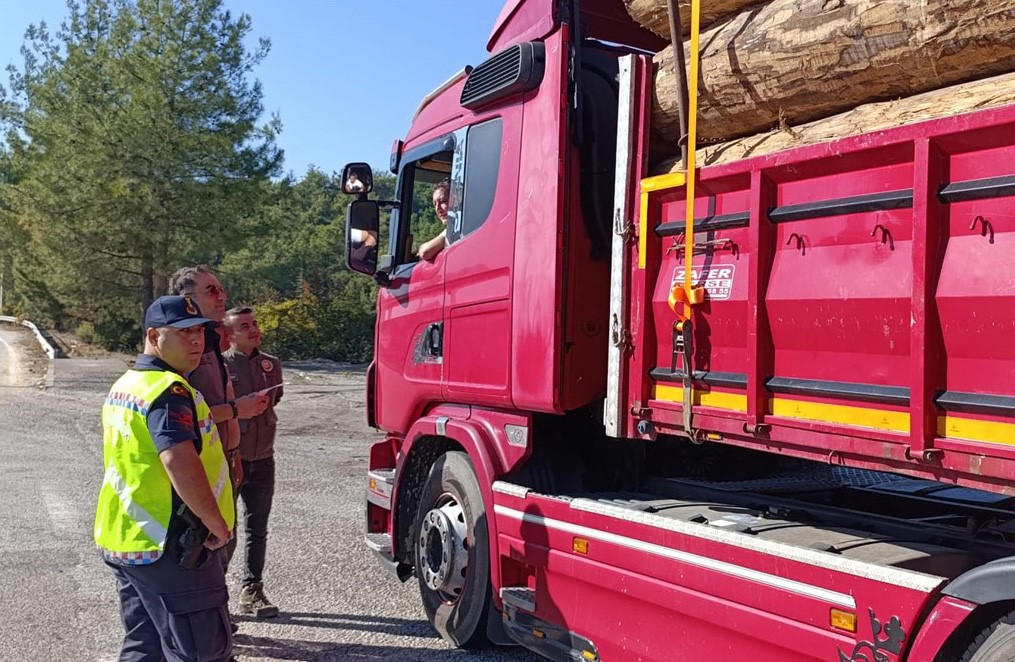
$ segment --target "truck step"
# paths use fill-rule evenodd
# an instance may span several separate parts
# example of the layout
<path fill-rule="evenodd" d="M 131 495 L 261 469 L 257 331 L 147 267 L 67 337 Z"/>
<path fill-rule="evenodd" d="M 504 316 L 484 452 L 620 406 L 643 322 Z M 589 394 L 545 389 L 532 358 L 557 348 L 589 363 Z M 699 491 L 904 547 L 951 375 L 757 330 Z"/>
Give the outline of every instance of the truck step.
<path fill-rule="evenodd" d="M 391 495 L 393 491 L 395 476 L 395 469 L 374 469 L 369 471 L 368 478 L 367 500 L 370 502 L 387 510 L 391 510 Z"/>
<path fill-rule="evenodd" d="M 391 553 L 392 545 L 392 539 L 390 534 L 386 533 L 367 533 L 365 536 L 365 542 L 368 547 L 375 552 L 382 553 L 387 555 Z"/>
<path fill-rule="evenodd" d="M 566 628 L 550 623 L 532 615 L 517 611 L 510 614 L 505 613 L 503 622 L 505 631 L 508 637 L 525 647 L 551 660 L 562 662 L 597 662 L 600 658 L 598 649 L 589 639 Z"/>
<path fill-rule="evenodd" d="M 531 613 L 535 612 L 536 607 L 535 590 L 527 587 L 504 587 L 500 589 L 500 596 L 505 604 L 520 610 Z"/>
<path fill-rule="evenodd" d="M 374 469 L 369 471 L 369 475 L 391 485 L 394 483 L 395 469 L 391 468 L 389 469 Z"/>

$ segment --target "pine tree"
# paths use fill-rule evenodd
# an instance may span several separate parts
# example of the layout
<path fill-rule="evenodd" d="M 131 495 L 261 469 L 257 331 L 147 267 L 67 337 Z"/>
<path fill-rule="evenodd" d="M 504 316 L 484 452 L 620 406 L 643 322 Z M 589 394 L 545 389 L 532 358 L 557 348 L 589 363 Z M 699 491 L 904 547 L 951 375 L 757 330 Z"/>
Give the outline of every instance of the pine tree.
<path fill-rule="evenodd" d="M 41 279 L 70 316 L 91 321 L 110 344 L 132 344 L 143 309 L 164 290 L 168 275 L 183 263 L 211 260 L 243 242 L 252 230 L 270 178 L 281 171 L 282 155 L 274 140 L 282 127 L 277 116 L 258 126 L 263 107 L 261 85 L 250 75 L 267 54 L 270 45 L 264 38 L 252 53 L 243 46 L 252 25 L 247 15 L 234 16 L 217 0 L 70 0 L 70 16 L 52 36 L 44 25 L 30 27 L 26 34 L 24 70 L 11 72 L 10 92 L 0 95 L 0 120 L 6 124 L 8 149 L 19 165 L 19 181 L 4 186 L 3 198 L 26 235 L 34 276 Z"/>

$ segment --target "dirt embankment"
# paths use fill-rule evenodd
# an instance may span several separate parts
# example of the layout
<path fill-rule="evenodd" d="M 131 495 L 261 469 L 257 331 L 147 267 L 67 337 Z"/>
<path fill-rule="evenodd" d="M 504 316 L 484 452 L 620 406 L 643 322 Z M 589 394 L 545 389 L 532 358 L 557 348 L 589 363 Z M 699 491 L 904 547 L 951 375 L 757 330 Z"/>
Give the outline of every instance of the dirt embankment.
<path fill-rule="evenodd" d="M 26 328 L 16 325 L 0 323 L 0 385 L 14 387 L 42 385 L 49 368 L 49 359 L 42 350 L 33 334 Z"/>

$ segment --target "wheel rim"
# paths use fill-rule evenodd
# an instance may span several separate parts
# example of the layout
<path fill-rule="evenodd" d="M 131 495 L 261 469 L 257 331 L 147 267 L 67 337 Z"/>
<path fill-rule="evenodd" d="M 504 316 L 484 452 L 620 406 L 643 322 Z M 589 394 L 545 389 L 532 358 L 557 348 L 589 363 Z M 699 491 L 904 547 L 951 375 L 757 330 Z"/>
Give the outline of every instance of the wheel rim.
<path fill-rule="evenodd" d="M 446 493 L 440 496 L 434 506 L 423 518 L 417 542 L 417 556 L 424 584 L 447 602 L 455 602 L 464 590 L 468 564 L 468 530 L 464 509 L 453 495 Z"/>

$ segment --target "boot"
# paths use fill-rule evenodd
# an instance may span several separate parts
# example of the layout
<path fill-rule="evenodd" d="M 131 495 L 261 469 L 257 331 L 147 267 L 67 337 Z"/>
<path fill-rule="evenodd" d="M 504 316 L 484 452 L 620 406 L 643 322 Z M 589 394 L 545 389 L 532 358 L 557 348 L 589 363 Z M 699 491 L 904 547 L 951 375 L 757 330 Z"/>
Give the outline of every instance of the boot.
<path fill-rule="evenodd" d="M 263 584 L 260 582 L 254 582 L 243 587 L 239 599 L 240 612 L 248 614 L 252 614 L 257 618 L 272 618 L 278 615 L 279 609 L 268 600 L 263 591 Z"/>

